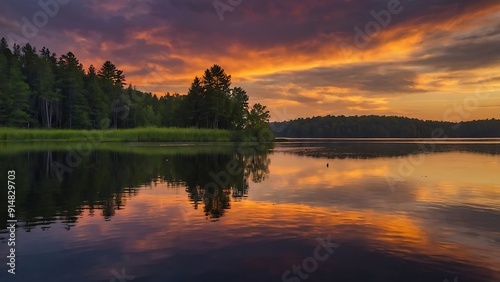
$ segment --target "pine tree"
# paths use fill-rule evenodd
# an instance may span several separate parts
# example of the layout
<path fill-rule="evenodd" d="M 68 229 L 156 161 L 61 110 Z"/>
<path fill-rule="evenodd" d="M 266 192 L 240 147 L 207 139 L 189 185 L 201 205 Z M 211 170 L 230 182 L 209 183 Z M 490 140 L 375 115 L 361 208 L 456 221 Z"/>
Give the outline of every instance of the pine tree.
<path fill-rule="evenodd" d="M 28 113 L 29 109 L 29 98 L 30 92 L 28 84 L 24 80 L 21 70 L 20 64 L 14 56 L 10 63 L 10 67 L 8 80 L 2 87 L 2 97 L 3 102 L 1 106 L 2 110 L 0 114 L 0 120 L 5 125 L 15 127 L 30 127 L 30 117 Z"/>
<path fill-rule="evenodd" d="M 101 87 L 100 83 L 100 79 L 97 75 L 95 67 L 91 65 L 87 73 L 85 85 L 85 88 L 87 92 L 88 101 L 90 108 L 90 116 L 92 128 L 101 128 L 107 124 L 106 121 L 109 117 L 110 113 L 110 107 L 109 102 Z"/>
<path fill-rule="evenodd" d="M 60 91 L 55 88 L 55 76 L 52 70 L 50 61 L 42 57 L 43 58 L 38 58 L 35 67 L 35 72 L 36 78 L 33 89 L 34 96 L 36 97 L 36 113 L 35 117 L 39 117 L 43 126 L 48 128 L 52 128 L 54 124 L 54 120 L 58 104 L 61 98 Z"/>
<path fill-rule="evenodd" d="M 1 49 L 0 56 L 0 125 L 5 125 L 7 118 L 7 103 L 6 105 L 7 98 L 7 94 L 5 91 L 8 82 L 9 74 L 9 67 L 8 60 L 3 51 L 3 49 Z M 2 38 L 2 46 L 5 39 Z"/>
<path fill-rule="evenodd" d="M 219 128 L 219 122 L 228 115 L 227 111 L 229 104 L 229 95 L 231 83 L 231 76 L 226 74 L 224 70 L 219 65 L 215 65 L 206 70 L 203 79 L 203 84 L 205 96 L 205 101 L 207 104 L 209 111 L 207 124 L 211 122 L 210 128 Z"/>
<path fill-rule="evenodd" d="M 185 126 L 189 126 L 200 127 L 203 117 L 206 117 L 208 114 L 205 107 L 203 107 L 203 97 L 204 91 L 201 80 L 196 76 L 189 90 L 184 103 L 184 113 L 183 118 L 185 122 Z"/>
<path fill-rule="evenodd" d="M 62 115 L 65 121 L 65 127 L 72 128 L 89 128 L 91 125 L 89 114 L 90 111 L 86 97 L 84 96 L 83 81 L 84 74 L 83 67 L 73 53 L 70 52 L 65 55 L 62 55 L 58 63 L 59 65 L 60 85 L 62 92 L 62 96 L 63 106 Z"/>
<path fill-rule="evenodd" d="M 245 90 L 239 87 L 235 87 L 231 92 L 231 106 L 229 119 L 231 123 L 230 129 L 240 130 L 244 128 L 247 121 L 248 115 L 248 102 L 249 98 Z"/>
<path fill-rule="evenodd" d="M 111 102 L 110 104 L 112 109 L 113 117 L 113 124 L 115 128 L 118 128 L 118 112 L 124 107 L 123 102 L 120 98 L 120 96 L 123 92 L 123 86 L 125 82 L 125 76 L 123 75 L 123 71 L 117 69 L 115 65 L 109 61 L 106 61 L 98 72 L 98 76 L 102 79 L 104 93 L 110 97 Z"/>

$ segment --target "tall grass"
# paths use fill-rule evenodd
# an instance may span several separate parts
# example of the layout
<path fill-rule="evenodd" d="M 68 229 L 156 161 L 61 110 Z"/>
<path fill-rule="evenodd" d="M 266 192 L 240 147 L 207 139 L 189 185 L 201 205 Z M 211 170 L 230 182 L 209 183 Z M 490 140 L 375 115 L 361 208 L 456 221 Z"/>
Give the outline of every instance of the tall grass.
<path fill-rule="evenodd" d="M 76 141 L 94 139 L 104 142 L 108 142 L 112 141 L 119 142 L 231 142 L 234 136 L 232 131 L 212 129 L 182 128 L 142 128 L 128 129 L 106 130 L 79 130 L 57 129 L 29 129 L 7 128 L 0 128 L 0 141 Z"/>

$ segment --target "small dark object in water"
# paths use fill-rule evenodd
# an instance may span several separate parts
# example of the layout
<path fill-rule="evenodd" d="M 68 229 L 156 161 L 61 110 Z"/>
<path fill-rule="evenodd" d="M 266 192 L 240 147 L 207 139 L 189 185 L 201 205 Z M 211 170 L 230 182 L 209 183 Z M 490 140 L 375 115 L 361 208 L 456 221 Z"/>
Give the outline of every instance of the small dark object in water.
<path fill-rule="evenodd" d="M 329 163 L 327 163 L 326 167 L 328 168 L 329 167 Z"/>

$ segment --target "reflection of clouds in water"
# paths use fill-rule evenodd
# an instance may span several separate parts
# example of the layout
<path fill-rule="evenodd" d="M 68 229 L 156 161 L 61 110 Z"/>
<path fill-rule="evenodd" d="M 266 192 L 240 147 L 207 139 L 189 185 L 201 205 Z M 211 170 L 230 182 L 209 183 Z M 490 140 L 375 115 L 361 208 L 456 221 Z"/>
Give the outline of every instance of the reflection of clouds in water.
<path fill-rule="evenodd" d="M 493 269 L 499 255 L 499 241 L 495 241 L 500 232 L 496 223 L 500 221 L 500 191 L 495 183 L 499 183 L 498 168 L 494 162 L 498 155 L 464 152 L 454 152 L 436 153 L 427 155 L 426 164 L 416 171 L 415 176 L 400 184 L 394 194 L 387 189 L 383 174 L 398 163 L 398 158 L 352 159 L 323 159 L 308 157 L 282 152 L 273 155 L 273 165 L 278 165 L 279 169 L 270 168 L 273 172 L 266 187 L 273 187 L 272 192 L 268 190 L 266 195 L 260 195 L 256 201 L 278 202 L 282 205 L 295 203 L 337 211 L 356 211 L 365 214 L 377 213 L 411 218 L 417 228 L 432 238 L 434 247 L 439 249 L 439 242 L 444 241 L 468 250 L 469 256 L 465 260 L 470 261 L 480 256 L 487 250 L 484 256 L 492 260 L 486 263 Z M 331 167 L 336 167 L 335 172 L 317 168 L 327 160 Z M 258 185 L 252 189 L 267 189 Z M 395 223 L 385 219 L 387 225 Z M 288 187 L 298 187 L 293 190 Z"/>
<path fill-rule="evenodd" d="M 419 217 L 428 222 L 428 227 L 440 225 L 443 232 L 450 236 L 468 237 L 482 245 L 489 245 L 498 248 L 500 248 L 500 225 L 498 225 L 500 218 L 500 210 L 494 210 L 489 207 L 457 205 L 447 205 L 447 206 L 432 204 L 424 204 L 420 211 Z M 497 252 L 500 260 L 500 249 Z"/>
<path fill-rule="evenodd" d="M 441 281 L 446 276 L 459 275 L 461 281 L 498 281 L 499 228 L 496 223 L 500 221 L 500 196 L 497 155 L 465 152 L 449 152 L 426 155 L 426 164 L 393 193 L 386 187 L 384 174 L 398 164 L 398 157 L 380 157 L 367 159 L 351 157 L 332 159 L 302 156 L 280 152 L 279 145 L 275 153 L 247 159 L 249 173 L 241 176 L 250 180 L 256 176 L 259 181 L 251 184 L 245 197 L 236 197 L 232 194 L 217 194 L 217 203 L 230 203 L 216 223 L 205 216 L 201 185 L 211 180 L 209 172 L 222 170 L 232 154 L 202 151 L 198 153 L 166 154 L 118 153 L 109 155 L 102 153 L 95 169 L 106 169 L 99 164 L 120 165 L 116 182 L 93 177 L 92 189 L 117 185 L 128 186 L 124 191 L 118 190 L 124 200 L 109 222 L 101 216 L 92 216 L 86 211 L 80 215 L 75 227 L 68 232 L 57 223 L 45 234 L 38 228 L 19 234 L 24 246 L 26 265 L 36 262 L 38 269 L 47 269 L 43 276 L 54 281 L 57 273 L 49 271 L 55 264 L 86 281 L 101 281 L 114 268 L 118 270 L 125 266 L 138 280 L 150 277 L 165 281 L 193 280 L 210 281 L 275 281 L 290 265 L 300 263 L 315 247 L 315 238 L 330 235 L 342 246 L 329 261 L 319 266 L 311 280 L 326 281 L 334 277 L 341 281 L 365 281 L 368 274 L 372 281 Z M 73 177 L 95 172 L 82 166 Z M 23 278 L 39 277 L 39 272 L 25 272 Z M 199 207 L 195 210 L 195 193 L 199 193 Z M 77 191 L 81 188 L 75 183 L 72 188 Z M 37 160 L 37 154 L 32 154 L 31 160 Z M 46 259 L 38 259 L 41 253 Z M 43 185 L 39 189 L 49 189 Z"/>
<path fill-rule="evenodd" d="M 250 200 L 233 205 L 231 212 L 220 221 L 213 224 L 199 221 L 189 228 L 174 229 L 156 224 L 162 218 L 149 218 L 146 230 L 149 236 L 140 240 L 149 242 L 145 251 L 139 251 L 140 256 L 150 256 L 143 265 L 148 271 L 155 272 L 161 263 L 163 267 L 176 265 L 177 272 L 166 271 L 164 275 L 195 275 L 187 270 L 188 261 L 194 257 L 211 262 L 199 265 L 199 273 L 215 272 L 221 275 L 237 269 L 247 273 L 249 268 L 241 268 L 251 261 L 252 273 L 265 273 L 283 269 L 282 264 L 298 261 L 305 256 L 310 248 L 309 241 L 313 240 L 317 234 L 332 234 L 332 238 L 342 243 L 344 250 L 335 257 L 332 265 L 320 267 L 319 276 L 335 273 L 336 268 L 342 273 L 354 261 L 358 270 L 369 271 L 372 265 L 383 262 L 386 266 L 375 271 L 376 277 L 387 275 L 387 265 L 400 264 L 406 265 L 404 271 L 416 273 L 424 269 L 430 272 L 456 273 L 457 268 L 464 277 L 475 277 L 476 281 L 489 281 L 491 273 L 478 265 L 491 265 L 485 258 L 479 263 L 470 258 L 470 251 L 461 249 L 457 246 L 449 246 L 439 247 L 439 241 L 416 221 L 402 215 L 373 212 L 340 211 L 333 213 L 327 208 L 319 208 L 290 204 L 271 205 L 267 203 L 257 203 Z M 173 248 L 168 257 L 159 255 Z M 217 224 L 216 228 L 209 228 Z"/>

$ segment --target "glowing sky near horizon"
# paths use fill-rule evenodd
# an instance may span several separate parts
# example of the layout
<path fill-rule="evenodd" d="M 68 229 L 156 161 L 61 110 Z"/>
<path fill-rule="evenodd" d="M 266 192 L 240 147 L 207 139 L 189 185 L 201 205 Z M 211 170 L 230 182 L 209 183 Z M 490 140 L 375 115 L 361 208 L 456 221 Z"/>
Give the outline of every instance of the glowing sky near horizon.
<path fill-rule="evenodd" d="M 28 41 L 39 49 L 44 46 L 59 55 L 72 51 L 87 68 L 91 64 L 100 67 L 105 60 L 110 60 L 126 73 L 127 81 L 139 89 L 161 95 L 167 92 L 185 94 L 194 78 L 213 64 L 219 64 L 232 76 L 233 86 L 241 86 L 249 93 L 251 103 L 263 103 L 271 110 L 272 120 L 282 120 L 321 115 L 394 115 L 428 119 L 456 121 L 489 118 L 500 118 L 500 2 L 496 0 L 412 0 L 311 0 L 307 1 L 247 0 L 237 1 L 219 0 L 219 3 L 240 3 L 224 13 L 222 21 L 215 8 L 213 0 L 111 0 L 107 1 L 59 0 L 58 10 L 46 17 L 47 21 L 31 34 L 23 33 L 24 18 L 34 24 L 43 20 L 44 10 L 37 1 L 2 0 L 0 15 L 0 37 L 13 38 L 12 34 L 20 35 L 14 40 L 22 45 Z M 376 28 L 374 14 L 382 15 Z M 53 0 L 42 0 L 41 3 L 58 3 Z M 366 27 L 371 27 L 372 34 L 366 32 Z M 363 37 L 358 34 L 360 30 L 367 34 Z"/>

